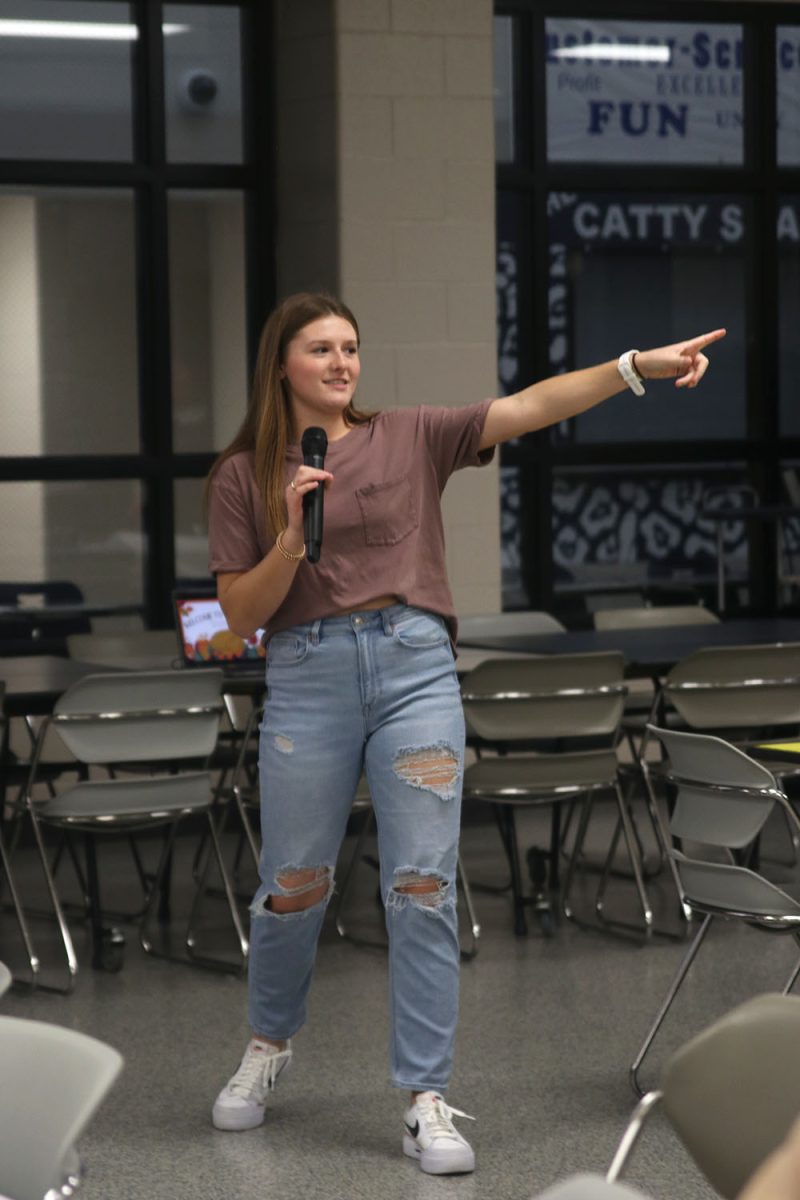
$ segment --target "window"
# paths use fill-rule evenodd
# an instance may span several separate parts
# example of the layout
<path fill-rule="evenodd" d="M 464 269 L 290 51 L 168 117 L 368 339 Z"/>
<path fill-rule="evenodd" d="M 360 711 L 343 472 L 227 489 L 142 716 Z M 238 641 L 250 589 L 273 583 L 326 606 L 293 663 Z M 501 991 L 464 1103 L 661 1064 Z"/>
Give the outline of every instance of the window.
<path fill-rule="evenodd" d="M 264 313 L 273 300 L 268 156 L 272 142 L 265 90 L 255 84 L 256 72 L 269 71 L 269 13 L 257 0 L 162 4 L 160 0 L 0 0 L 0 356 L 4 450 L 0 460 L 0 485 L 13 528 L 2 549 L 2 573 L 12 580 L 71 579 L 93 605 L 138 603 L 148 625 L 168 625 L 172 619 L 170 597 L 175 577 L 207 574 L 202 498 L 203 481 L 216 452 L 230 440 L 246 409 L 250 358 Z"/>
<path fill-rule="evenodd" d="M 676 164 L 741 164 L 743 160 L 742 120 L 743 104 L 743 39 L 740 25 L 665 21 L 629 21 L 550 18 L 546 20 L 547 150 L 550 162 L 597 162 Z"/>
<path fill-rule="evenodd" d="M 505 607 L 591 607 L 592 593 L 623 589 L 651 598 L 690 597 L 716 606 L 717 523 L 703 511 L 727 492 L 775 502 L 787 499 L 781 461 L 800 461 L 797 334 L 800 317 L 800 204 L 796 173 L 800 160 L 800 4 L 722 0 L 698 17 L 688 4 L 651 3 L 644 21 L 635 0 L 580 6 L 568 0 L 499 0 L 497 7 L 497 274 L 499 377 L 506 393 L 543 377 L 615 358 L 625 349 L 665 343 L 725 325 L 729 336 L 711 350 L 712 369 L 698 393 L 673 391 L 669 382 L 650 383 L 641 399 L 628 392 L 557 426 L 504 445 L 501 456 L 503 590 Z M 798 600 L 798 589 L 781 588 L 756 522 L 727 522 L 722 529 L 729 586 L 726 611 L 768 611 Z"/>

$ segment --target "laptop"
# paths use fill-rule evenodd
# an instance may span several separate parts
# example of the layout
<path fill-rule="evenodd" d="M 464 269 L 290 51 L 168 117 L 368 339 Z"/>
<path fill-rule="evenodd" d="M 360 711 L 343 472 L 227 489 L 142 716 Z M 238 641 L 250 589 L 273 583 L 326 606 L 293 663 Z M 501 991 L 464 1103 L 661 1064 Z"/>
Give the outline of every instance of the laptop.
<path fill-rule="evenodd" d="M 192 588 L 173 591 L 173 606 L 176 629 L 183 667 L 193 669 L 211 666 L 220 667 L 226 675 L 264 677 L 267 650 L 262 643 L 263 630 L 259 629 L 250 637 L 245 639 L 230 630 L 218 600 L 214 591 Z"/>

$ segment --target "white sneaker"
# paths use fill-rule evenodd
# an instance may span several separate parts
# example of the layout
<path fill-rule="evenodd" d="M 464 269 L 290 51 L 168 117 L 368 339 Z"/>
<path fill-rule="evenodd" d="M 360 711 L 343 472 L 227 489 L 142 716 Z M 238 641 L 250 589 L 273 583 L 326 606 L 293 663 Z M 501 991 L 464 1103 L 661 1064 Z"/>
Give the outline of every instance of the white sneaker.
<path fill-rule="evenodd" d="M 475 1166 L 475 1158 L 473 1149 L 454 1127 L 451 1117 L 455 1115 L 473 1120 L 469 1115 L 447 1105 L 441 1095 L 429 1091 L 419 1094 L 415 1103 L 406 1112 L 404 1117 L 406 1130 L 403 1141 L 403 1150 L 406 1155 L 417 1159 L 422 1170 L 431 1174 L 471 1173 Z"/>
<path fill-rule="evenodd" d="M 269 1044 L 253 1038 L 249 1043 L 237 1071 L 217 1097 L 212 1110 L 212 1123 L 218 1130 L 237 1131 L 254 1128 L 264 1122 L 266 1098 L 269 1091 L 273 1090 L 281 1073 L 288 1065 L 292 1056 L 291 1045 L 288 1041 L 286 1049 L 280 1050 Z"/>

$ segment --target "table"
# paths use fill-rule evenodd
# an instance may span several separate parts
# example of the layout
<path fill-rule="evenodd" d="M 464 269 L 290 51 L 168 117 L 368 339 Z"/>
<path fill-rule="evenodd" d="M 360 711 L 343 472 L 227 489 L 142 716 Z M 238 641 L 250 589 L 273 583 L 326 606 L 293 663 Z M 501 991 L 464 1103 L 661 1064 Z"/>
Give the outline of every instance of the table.
<path fill-rule="evenodd" d="M 109 604 L 96 604 L 81 602 L 73 603 L 49 603 L 42 605 L 14 605 L 0 604 L 0 623 L 13 619 L 31 620 L 43 624 L 68 618 L 81 617 L 129 615 L 142 614 L 143 603 Z"/>
<path fill-rule="evenodd" d="M 785 517 L 800 516 L 800 506 L 788 503 L 759 503 L 741 507 L 727 506 L 700 509 L 698 515 L 703 518 L 717 522 L 717 606 L 720 613 L 725 611 L 725 572 L 723 542 L 723 527 L 725 523 L 743 520 L 756 520 L 775 524 L 776 552 L 776 562 L 779 579 L 783 542 L 781 531 L 781 523 Z"/>
<path fill-rule="evenodd" d="M 643 629 L 585 630 L 535 634 L 506 634 L 493 636 L 464 638 L 461 643 L 466 647 L 537 654 L 560 654 L 621 651 L 626 659 L 626 674 L 660 676 L 688 654 L 707 647 L 794 642 L 800 642 L 800 619 L 784 618 L 725 619 L 718 624 L 671 626 Z"/>
<path fill-rule="evenodd" d="M 66 638 L 70 633 L 90 630 L 90 618 L 142 615 L 143 604 L 95 604 L 83 602 L 51 602 L 40 605 L 26 604 L 0 604 L 0 645 L 9 657 L 42 651 L 56 656 L 66 654 Z"/>
<path fill-rule="evenodd" d="M 93 663 L 85 663 L 65 657 L 50 655 L 24 655 L 0 657 L 0 680 L 5 682 L 4 712 L 7 717 L 47 714 L 51 711 L 59 696 L 69 687 L 88 674 L 109 673 L 115 669 Z"/>

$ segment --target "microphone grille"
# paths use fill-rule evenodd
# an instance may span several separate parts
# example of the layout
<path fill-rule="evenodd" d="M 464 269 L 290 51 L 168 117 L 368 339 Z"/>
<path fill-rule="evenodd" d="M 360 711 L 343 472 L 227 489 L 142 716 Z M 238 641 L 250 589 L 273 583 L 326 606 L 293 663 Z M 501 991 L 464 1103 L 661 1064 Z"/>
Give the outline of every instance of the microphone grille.
<path fill-rule="evenodd" d="M 323 428 L 319 427 L 307 427 L 302 435 L 301 445 L 304 455 L 313 455 L 324 456 L 327 450 L 328 442 L 327 434 Z"/>

